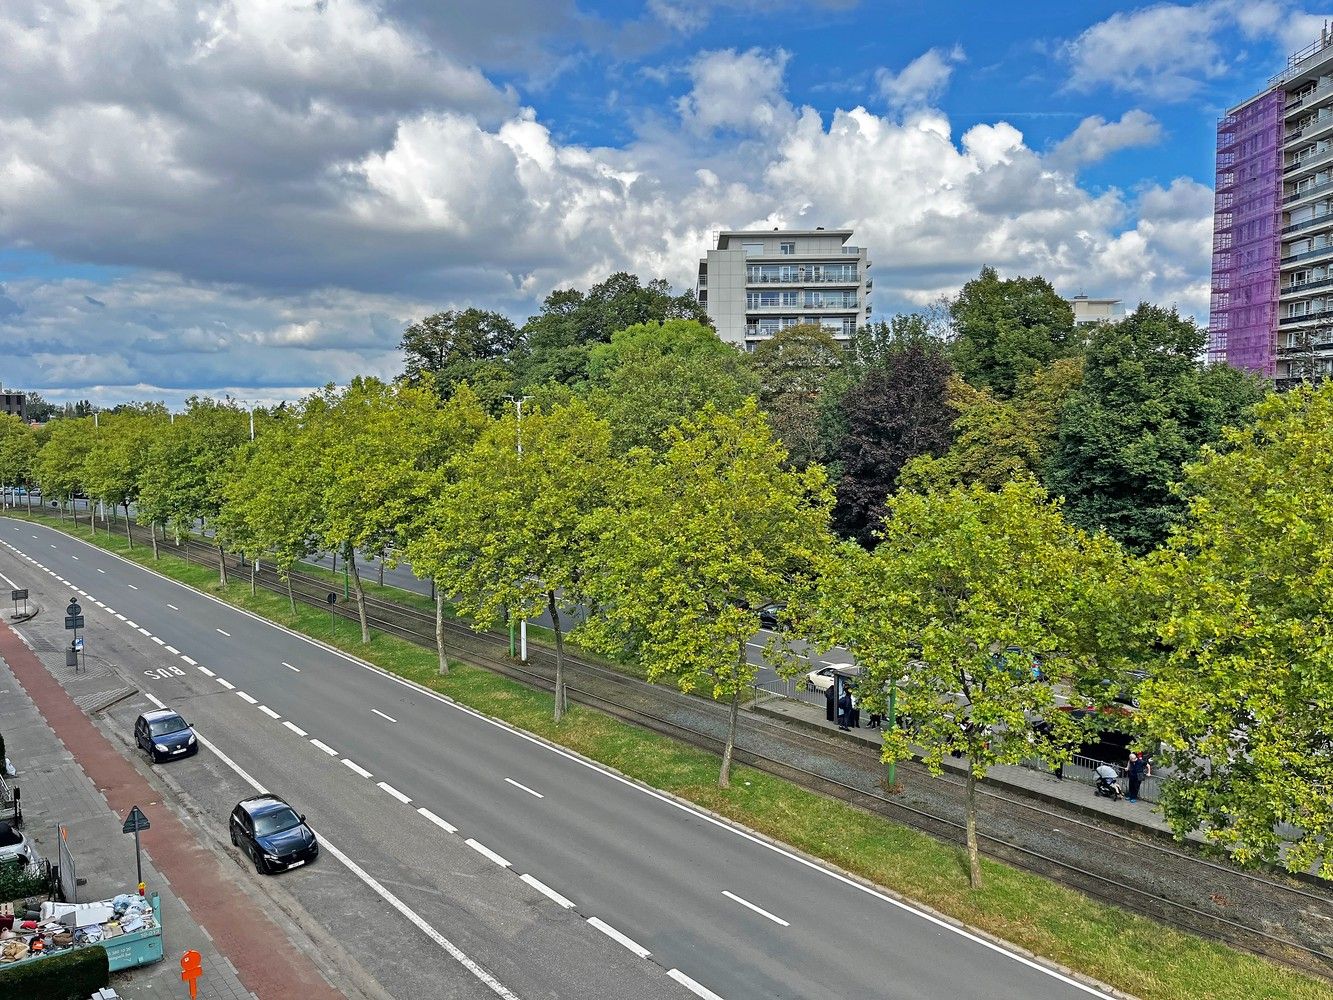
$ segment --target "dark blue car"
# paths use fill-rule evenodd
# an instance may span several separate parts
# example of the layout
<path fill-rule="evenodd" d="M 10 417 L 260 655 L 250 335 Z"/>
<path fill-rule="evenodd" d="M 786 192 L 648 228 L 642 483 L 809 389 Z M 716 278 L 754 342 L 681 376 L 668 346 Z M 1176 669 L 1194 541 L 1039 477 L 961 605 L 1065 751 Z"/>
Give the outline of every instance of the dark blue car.
<path fill-rule="evenodd" d="M 138 747 L 148 753 L 154 763 L 195 754 L 198 750 L 197 738 L 189 724 L 177 713 L 168 709 L 146 712 L 139 716 L 135 725 L 135 742 Z"/>
<path fill-rule="evenodd" d="M 231 842 L 251 857 L 259 874 L 272 874 L 307 864 L 319 855 L 318 839 L 305 821 L 305 816 L 297 813 L 286 801 L 275 795 L 262 795 L 241 801 L 233 810 L 229 822 Z"/>

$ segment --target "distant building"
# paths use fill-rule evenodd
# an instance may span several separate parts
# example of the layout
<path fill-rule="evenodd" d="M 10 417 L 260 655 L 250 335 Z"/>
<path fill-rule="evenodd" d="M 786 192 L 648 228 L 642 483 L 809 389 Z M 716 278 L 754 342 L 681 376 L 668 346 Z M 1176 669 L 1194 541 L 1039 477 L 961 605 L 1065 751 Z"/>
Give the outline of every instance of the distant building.
<path fill-rule="evenodd" d="M 1215 201 L 1208 358 L 1268 376 L 1280 387 L 1308 378 L 1327 378 L 1333 368 L 1333 35 L 1326 29 L 1309 46 L 1294 54 L 1261 92 L 1229 110 L 1217 125 Z"/>
<path fill-rule="evenodd" d="M 1074 312 L 1075 327 L 1095 325 L 1102 322 L 1116 323 L 1124 318 L 1123 300 L 1107 298 L 1092 298 L 1082 293 L 1067 300 Z"/>
<path fill-rule="evenodd" d="M 26 395 L 20 392 L 0 391 L 0 413 L 17 416 L 26 421 L 27 417 Z"/>
<path fill-rule="evenodd" d="M 698 265 L 698 297 L 723 340 L 748 351 L 786 327 L 807 323 L 823 325 L 839 342 L 848 342 L 872 313 L 868 298 L 872 285 L 866 248 L 848 244 L 852 230 L 726 231 L 718 234 L 716 245 Z"/>

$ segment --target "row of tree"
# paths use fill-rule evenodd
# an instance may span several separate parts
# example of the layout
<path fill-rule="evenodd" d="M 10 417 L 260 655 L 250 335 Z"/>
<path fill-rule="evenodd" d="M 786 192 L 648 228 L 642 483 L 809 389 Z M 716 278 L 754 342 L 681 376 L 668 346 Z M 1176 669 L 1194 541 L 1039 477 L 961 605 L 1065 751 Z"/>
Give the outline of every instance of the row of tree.
<path fill-rule="evenodd" d="M 361 379 L 260 416 L 252 441 L 246 412 L 227 402 L 198 399 L 173 419 L 150 406 L 50 425 L 38 434 L 16 421 L 0 423 L 0 480 L 34 482 L 59 502 L 80 491 L 178 534 L 209 525 L 220 548 L 275 562 L 284 573 L 314 551 L 336 551 L 346 559 L 368 641 L 359 557 L 404 558 L 479 627 L 548 611 L 556 628 L 556 717 L 564 712 L 563 663 L 567 608 L 581 606 L 580 641 L 597 651 L 636 654 L 653 679 L 670 676 L 729 705 L 732 724 L 719 780 L 728 783 L 737 712 L 756 675 L 744 651 L 759 627 L 755 608 L 775 597 L 789 600 L 785 638 L 847 647 L 865 670 L 858 692 L 866 708 L 883 711 L 890 689 L 911 726 L 885 735 L 886 760 L 903 759 L 916 746 L 936 773 L 949 753 L 967 756 L 975 780 L 990 766 L 1033 757 L 1066 761 L 1084 736 L 1057 696 L 1100 707 L 1122 691 L 1135 694 L 1141 709 L 1123 720 L 1175 770 L 1162 805 L 1180 835 L 1200 826 L 1244 861 L 1274 860 L 1333 873 L 1326 842 L 1333 829 L 1333 660 L 1329 601 L 1333 546 L 1333 386 L 1268 397 L 1185 467 L 1174 499 L 1184 510 L 1162 547 L 1140 555 L 1105 532 L 1083 529 L 1023 464 L 1001 481 L 966 481 L 947 467 L 953 448 L 918 463 L 914 481 L 887 495 L 871 545 L 838 540 L 832 528 L 840 499 L 820 462 L 794 463 L 755 397 L 723 409 L 709 402 L 681 418 L 625 404 L 640 387 L 619 368 L 669 356 L 681 329 L 642 323 L 612 336 L 591 392 L 549 386 L 541 397 L 494 414 L 466 381 L 443 395 L 426 372 L 413 384 Z M 1300 828 L 1299 841 L 1286 847 L 1275 831 L 1284 823 Z M 969 836 L 975 848 L 974 795 L 969 781 Z M 782 670 L 794 674 L 805 666 L 788 654 Z M 449 665 L 439 627 L 439 669 Z M 1024 374 L 1005 403 L 1018 405 Z"/>

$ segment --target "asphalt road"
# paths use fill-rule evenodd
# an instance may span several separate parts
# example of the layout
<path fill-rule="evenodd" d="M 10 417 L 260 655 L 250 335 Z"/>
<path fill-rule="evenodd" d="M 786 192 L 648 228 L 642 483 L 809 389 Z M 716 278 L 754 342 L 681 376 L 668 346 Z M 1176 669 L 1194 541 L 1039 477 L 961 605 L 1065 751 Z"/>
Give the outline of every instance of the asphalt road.
<path fill-rule="evenodd" d="M 90 596 L 80 599 L 89 618 L 88 643 L 94 649 L 100 631 L 143 639 L 155 677 L 145 677 L 144 690 L 185 713 L 220 754 L 200 753 L 207 770 L 222 753 L 256 782 L 290 798 L 343 854 L 403 907 L 395 910 L 392 943 L 356 914 L 383 914 L 385 896 L 325 855 L 315 867 L 278 878 L 319 919 L 364 936 L 368 949 L 387 947 L 458 983 L 462 966 L 431 935 L 441 935 L 517 997 L 689 997 L 677 976 L 702 984 L 696 995 L 727 998 L 1047 998 L 1102 995 L 1056 972 L 881 895 L 812 862 L 455 705 L 47 528 L 0 519 L 0 539 Z M 23 573 L 50 575 L 5 551 L 0 570 L 21 586 Z M 438 995 L 496 995 L 470 972 L 460 980 L 473 990 Z M 389 992 L 412 997 L 416 983 Z M 317 893 L 303 883 L 333 883 Z"/>

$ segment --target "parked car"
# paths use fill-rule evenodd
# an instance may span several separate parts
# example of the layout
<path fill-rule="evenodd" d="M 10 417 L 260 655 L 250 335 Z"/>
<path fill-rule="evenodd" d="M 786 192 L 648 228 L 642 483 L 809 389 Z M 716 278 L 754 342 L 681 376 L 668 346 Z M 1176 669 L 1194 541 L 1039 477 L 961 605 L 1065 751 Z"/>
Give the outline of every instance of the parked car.
<path fill-rule="evenodd" d="M 835 673 L 841 668 L 833 666 L 826 666 L 810 671 L 806 676 L 806 686 L 808 690 L 824 692 L 835 685 Z M 847 669 L 851 665 L 844 665 L 841 669 Z"/>
<path fill-rule="evenodd" d="M 23 833 L 17 830 L 8 822 L 0 822 L 0 864 L 17 861 L 25 865 L 36 865 L 41 858 Z"/>
<path fill-rule="evenodd" d="M 260 874 L 272 874 L 311 863 L 319 854 L 318 840 L 303 815 L 299 814 L 283 799 L 274 795 L 263 795 L 240 801 L 232 811 L 229 824 L 231 841 L 251 858 Z"/>
<path fill-rule="evenodd" d="M 148 754 L 154 763 L 198 753 L 198 743 L 195 733 L 186 721 L 177 713 L 168 708 L 145 713 L 139 716 L 135 724 L 135 741 L 137 746 Z"/>
<path fill-rule="evenodd" d="M 756 609 L 761 627 L 775 632 L 781 628 L 780 616 L 785 610 L 787 606 L 785 602 L 771 602 Z"/>

